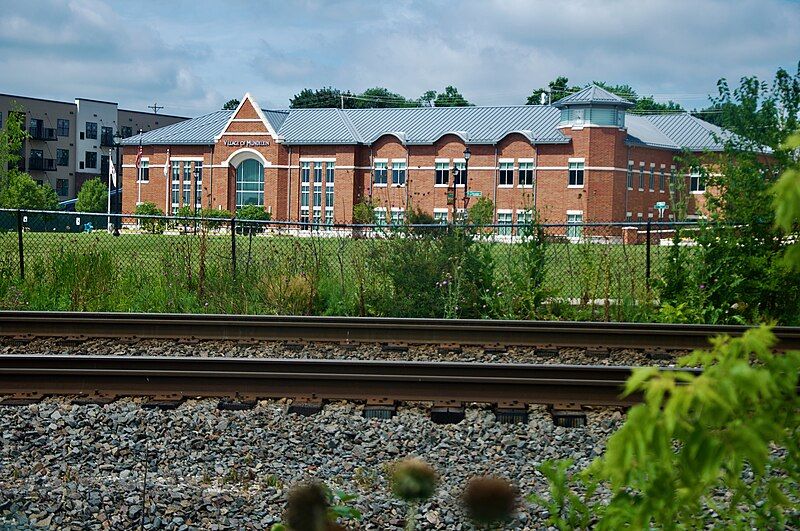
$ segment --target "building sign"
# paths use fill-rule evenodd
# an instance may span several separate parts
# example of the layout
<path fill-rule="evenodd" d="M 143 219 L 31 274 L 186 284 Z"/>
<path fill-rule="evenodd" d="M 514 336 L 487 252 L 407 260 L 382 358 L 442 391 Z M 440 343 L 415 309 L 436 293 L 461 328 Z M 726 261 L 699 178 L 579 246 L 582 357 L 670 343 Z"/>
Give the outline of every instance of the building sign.
<path fill-rule="evenodd" d="M 453 192 L 448 191 L 447 194 L 447 205 L 454 205 L 455 203 L 455 193 Z"/>
<path fill-rule="evenodd" d="M 480 197 L 482 196 L 482 192 L 478 190 L 469 190 L 466 195 L 468 196 L 466 197 Z"/>
<path fill-rule="evenodd" d="M 226 140 L 222 142 L 225 146 L 232 147 L 262 147 L 269 146 L 269 141 L 245 140 Z"/>

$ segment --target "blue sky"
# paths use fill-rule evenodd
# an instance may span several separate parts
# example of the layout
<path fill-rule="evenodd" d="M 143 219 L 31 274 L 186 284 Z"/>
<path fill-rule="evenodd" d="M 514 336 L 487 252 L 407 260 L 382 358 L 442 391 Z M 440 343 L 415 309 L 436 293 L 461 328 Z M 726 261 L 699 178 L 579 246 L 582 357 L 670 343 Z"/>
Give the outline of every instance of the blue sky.
<path fill-rule="evenodd" d="M 378 0 L 214 1 L 0 0 L 0 92 L 66 100 L 81 97 L 118 101 L 123 108 L 144 109 L 155 100 L 166 107 L 162 112 L 192 116 L 219 108 L 224 101 L 250 91 L 264 107 L 286 108 L 290 97 L 305 87 L 333 86 L 354 91 L 381 85 L 411 98 L 453 84 L 472 102 L 483 105 L 522 104 L 530 92 L 558 75 L 567 75 L 572 83 L 581 84 L 597 79 L 630 84 L 642 94 L 654 94 L 657 100 L 675 99 L 690 108 L 705 106 L 720 77 L 736 80 L 747 74 L 770 80 L 780 65 L 794 72 L 800 56 L 800 2 L 792 0 L 664 0 L 552 1 L 497 0 L 427 1 Z"/>

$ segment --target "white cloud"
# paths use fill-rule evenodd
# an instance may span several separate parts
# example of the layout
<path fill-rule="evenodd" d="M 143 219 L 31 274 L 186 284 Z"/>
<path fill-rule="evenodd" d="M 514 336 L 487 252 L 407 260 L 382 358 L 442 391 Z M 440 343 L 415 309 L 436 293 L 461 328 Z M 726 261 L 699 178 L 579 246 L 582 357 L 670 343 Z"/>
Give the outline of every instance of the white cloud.
<path fill-rule="evenodd" d="M 632 84 L 639 92 L 682 101 L 690 107 L 705 105 L 720 76 L 735 81 L 744 74 L 770 79 L 779 66 L 795 69 L 800 48 L 800 10 L 793 0 L 738 0 L 653 1 L 627 0 L 593 1 L 465 0 L 461 2 L 320 0 L 196 4 L 190 0 L 146 1 L 120 5 L 102 0 L 43 1 L 22 3 L 0 0 L 4 18 L 0 30 L 1 91 L 67 99 L 77 96 L 116 100 L 126 107 L 142 108 L 156 99 L 176 113 L 199 114 L 247 91 L 260 95 L 262 105 L 286 107 L 291 96 L 305 87 L 333 86 L 354 91 L 380 85 L 411 98 L 425 91 L 453 84 L 469 99 L 480 104 L 521 104 L 532 90 L 561 74 L 577 84 L 597 80 Z"/>

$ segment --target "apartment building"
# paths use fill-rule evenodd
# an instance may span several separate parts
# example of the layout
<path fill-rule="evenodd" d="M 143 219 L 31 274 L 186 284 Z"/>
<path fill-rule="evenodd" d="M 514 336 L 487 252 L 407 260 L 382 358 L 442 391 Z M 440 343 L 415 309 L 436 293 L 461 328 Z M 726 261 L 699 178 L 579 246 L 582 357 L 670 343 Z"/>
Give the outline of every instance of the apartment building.
<path fill-rule="evenodd" d="M 25 114 L 25 126 L 29 135 L 23 149 L 23 160 L 19 166 L 41 184 L 47 183 L 54 188 L 61 201 L 75 198 L 79 189 L 86 180 L 100 176 L 107 179 L 109 163 L 116 163 L 115 141 L 131 136 L 141 131 L 148 131 L 185 120 L 183 117 L 119 109 L 118 103 L 81 98 L 68 102 L 5 94 L 0 94 L 0 127 L 4 126 L 11 112 L 20 112 Z"/>
<path fill-rule="evenodd" d="M 124 212 L 132 212 L 138 203 L 150 200 L 169 214 L 184 205 L 234 210 L 248 204 L 262 205 L 277 219 L 324 224 L 352 222 L 354 204 L 365 199 L 373 202 L 378 223 L 400 223 L 410 209 L 421 209 L 440 221 L 452 220 L 482 196 L 493 200 L 496 223 L 509 224 L 526 220 L 534 207 L 548 222 L 632 221 L 671 216 L 669 195 L 680 178 L 690 192 L 689 210 L 695 213 L 705 188 L 701 178 L 677 167 L 676 157 L 684 148 L 699 153 L 722 150 L 719 140 L 726 132 L 689 114 L 645 115 L 627 113 L 631 103 L 594 85 L 550 105 L 493 107 L 265 110 L 247 93 L 235 111 L 222 110 L 125 139 L 123 145 Z M 137 169 L 136 158 L 141 149 L 141 163 Z"/>

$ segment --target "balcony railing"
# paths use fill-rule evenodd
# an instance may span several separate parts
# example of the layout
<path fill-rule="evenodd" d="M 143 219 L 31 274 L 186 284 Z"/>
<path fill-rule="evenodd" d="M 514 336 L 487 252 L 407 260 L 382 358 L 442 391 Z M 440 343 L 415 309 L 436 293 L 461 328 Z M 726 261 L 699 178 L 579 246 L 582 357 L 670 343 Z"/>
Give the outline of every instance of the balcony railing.
<path fill-rule="evenodd" d="M 113 134 L 101 134 L 101 146 L 107 147 L 111 147 L 115 146 L 115 144 Z"/>
<path fill-rule="evenodd" d="M 56 171 L 56 166 L 55 159 L 49 158 L 29 158 L 28 162 L 29 170 L 48 171 Z"/>
<path fill-rule="evenodd" d="M 28 132 L 32 140 L 36 140 L 49 141 L 53 141 L 57 140 L 56 130 L 53 128 L 49 128 L 31 127 Z"/>

